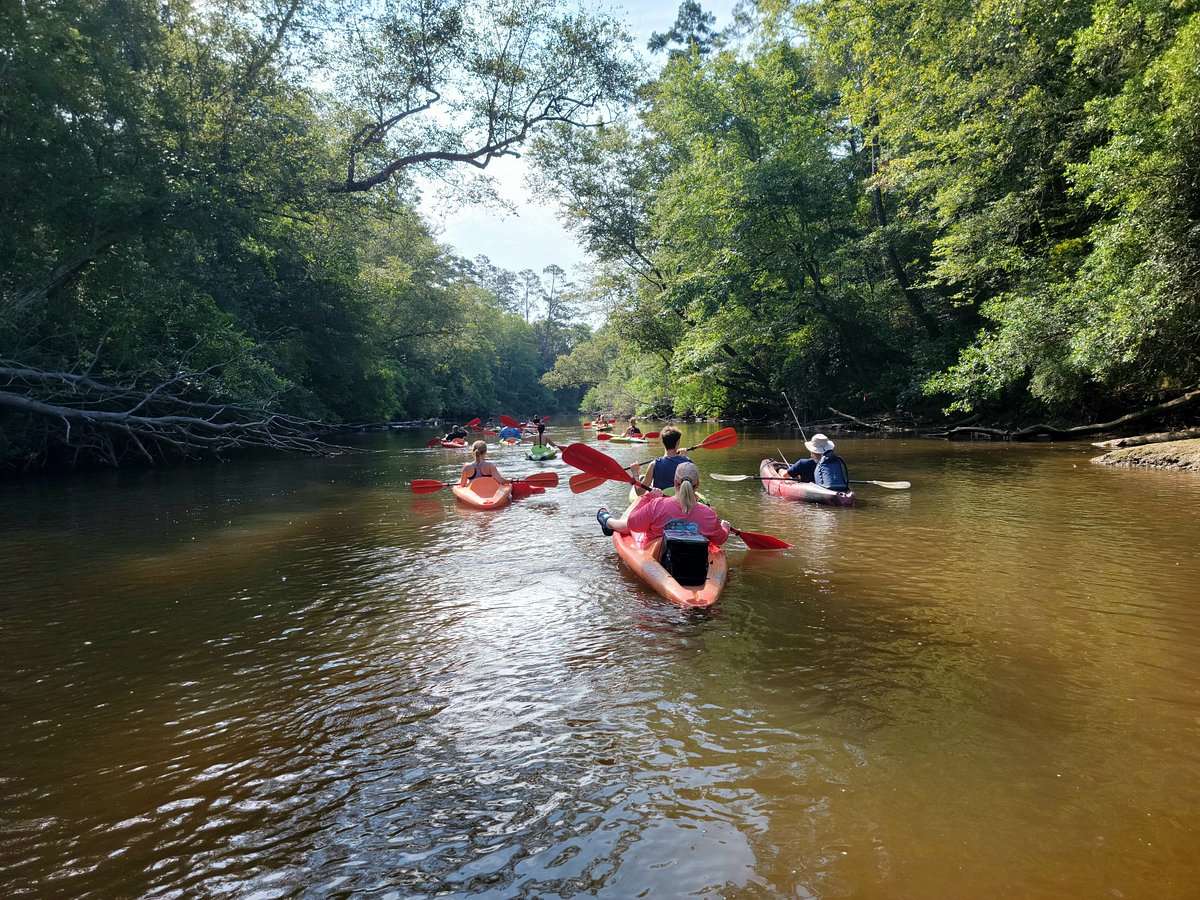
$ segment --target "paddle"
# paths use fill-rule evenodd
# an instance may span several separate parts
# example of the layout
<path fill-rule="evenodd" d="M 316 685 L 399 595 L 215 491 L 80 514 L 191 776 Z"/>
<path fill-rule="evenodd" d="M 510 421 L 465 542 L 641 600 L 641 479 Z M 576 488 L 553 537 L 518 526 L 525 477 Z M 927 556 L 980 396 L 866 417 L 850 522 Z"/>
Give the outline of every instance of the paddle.
<path fill-rule="evenodd" d="M 562 456 L 564 462 L 603 480 L 623 481 L 639 487 L 641 483 L 626 471 L 615 459 L 583 443 L 573 443 L 564 449 Z M 772 536 L 745 531 L 731 527 L 731 531 L 744 541 L 748 548 L 761 550 L 774 549 L 788 549 L 791 545 Z"/>
<path fill-rule="evenodd" d="M 596 439 L 600 441 L 609 441 L 615 439 L 612 434 L 605 432 L 601 432 L 596 435 Z M 633 437 L 640 437 L 647 440 L 656 439 L 660 437 L 660 432 L 654 431 L 638 436 L 630 436 Z"/>
<path fill-rule="evenodd" d="M 763 481 L 768 480 L 780 480 L 795 481 L 795 479 L 786 476 L 770 477 L 751 475 L 729 475 L 714 473 L 710 473 L 709 477 L 719 481 L 732 482 L 751 480 Z M 907 481 L 901 481 L 855 480 L 851 479 L 850 484 L 869 484 L 888 489 L 899 490 L 910 489 L 911 483 Z"/>
<path fill-rule="evenodd" d="M 514 485 L 514 495 L 518 495 L 516 486 L 521 485 L 544 488 L 557 486 L 559 482 L 558 472 L 538 472 L 520 479 L 514 479 L 510 482 Z M 414 479 L 409 484 L 412 492 L 418 494 L 434 493 L 444 487 L 450 487 L 458 484 L 458 482 L 446 482 L 429 479 Z"/>
<path fill-rule="evenodd" d="M 733 446 L 737 443 L 738 437 L 734 428 L 730 427 L 712 433 L 696 445 L 686 448 L 681 452 L 687 453 L 699 449 L 720 449 Z M 581 493 L 599 486 L 606 480 L 582 473 L 571 478 L 569 484 L 573 493 Z M 640 466 L 647 465 L 654 460 L 636 463 Z"/>

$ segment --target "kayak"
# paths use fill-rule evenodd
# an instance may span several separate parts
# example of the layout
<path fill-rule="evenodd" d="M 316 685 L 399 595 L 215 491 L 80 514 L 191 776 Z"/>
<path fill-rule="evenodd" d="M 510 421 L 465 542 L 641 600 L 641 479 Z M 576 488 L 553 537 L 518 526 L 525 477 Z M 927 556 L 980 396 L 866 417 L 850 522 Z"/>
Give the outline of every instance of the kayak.
<path fill-rule="evenodd" d="M 498 443 L 503 446 L 512 446 L 520 443 L 520 439 L 514 438 L 503 438 L 498 441 Z"/>
<path fill-rule="evenodd" d="M 543 461 L 555 459 L 558 455 L 558 449 L 549 445 L 534 445 L 526 452 L 526 459 L 537 461 Z"/>
<path fill-rule="evenodd" d="M 608 443 L 634 443 L 645 444 L 649 442 L 646 438 L 640 437 L 613 436 L 608 439 Z"/>
<path fill-rule="evenodd" d="M 760 477 L 764 479 L 761 483 L 767 493 L 788 499 L 830 505 L 847 507 L 853 505 L 855 496 L 853 491 L 834 491 L 813 483 L 789 480 L 765 480 L 786 477 L 786 465 L 770 459 L 763 459 L 760 464 Z"/>
<path fill-rule="evenodd" d="M 656 539 L 643 548 L 638 548 L 634 535 L 617 532 L 613 534 L 613 543 L 618 553 L 640 578 L 664 598 L 681 605 L 692 607 L 708 607 L 717 602 L 727 580 L 728 564 L 724 551 L 719 547 L 709 543 L 707 579 L 703 585 L 692 587 L 679 584 L 658 561 L 662 540 Z"/>
<path fill-rule="evenodd" d="M 461 449 L 467 446 L 466 441 L 462 439 L 454 439 L 449 441 L 445 440 L 440 440 L 440 446 L 444 448 L 456 448 Z"/>
<path fill-rule="evenodd" d="M 501 485 L 493 478 L 486 476 L 480 476 L 471 481 L 465 486 L 453 485 L 452 490 L 456 497 L 471 506 L 481 509 L 496 509 L 507 505 L 512 499 L 512 484 Z"/>

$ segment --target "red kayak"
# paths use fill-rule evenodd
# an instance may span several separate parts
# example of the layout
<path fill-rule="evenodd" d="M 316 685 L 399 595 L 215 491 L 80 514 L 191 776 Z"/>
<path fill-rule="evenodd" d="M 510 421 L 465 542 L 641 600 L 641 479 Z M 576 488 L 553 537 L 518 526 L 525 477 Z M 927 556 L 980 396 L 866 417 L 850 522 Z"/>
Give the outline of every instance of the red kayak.
<path fill-rule="evenodd" d="M 467 445 L 465 440 L 461 439 L 454 439 L 449 441 L 445 440 L 440 440 L 439 442 L 441 447 L 446 448 L 465 448 Z"/>
<path fill-rule="evenodd" d="M 855 494 L 851 491 L 834 491 L 814 483 L 797 481 L 787 476 L 787 465 L 771 459 L 763 459 L 760 464 L 760 473 L 764 490 L 769 494 L 789 499 L 844 507 L 853 506 Z"/>

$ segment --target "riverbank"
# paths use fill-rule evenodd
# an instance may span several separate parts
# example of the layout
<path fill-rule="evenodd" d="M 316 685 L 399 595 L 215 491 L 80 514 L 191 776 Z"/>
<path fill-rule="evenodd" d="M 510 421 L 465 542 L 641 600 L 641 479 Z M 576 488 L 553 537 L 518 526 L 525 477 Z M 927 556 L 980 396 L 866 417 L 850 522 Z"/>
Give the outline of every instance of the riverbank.
<path fill-rule="evenodd" d="M 1095 458 L 1091 461 L 1097 464 L 1122 467 L 1132 467 L 1165 468 L 1200 472 L 1200 439 L 1192 439 L 1137 446 L 1118 449 Z"/>

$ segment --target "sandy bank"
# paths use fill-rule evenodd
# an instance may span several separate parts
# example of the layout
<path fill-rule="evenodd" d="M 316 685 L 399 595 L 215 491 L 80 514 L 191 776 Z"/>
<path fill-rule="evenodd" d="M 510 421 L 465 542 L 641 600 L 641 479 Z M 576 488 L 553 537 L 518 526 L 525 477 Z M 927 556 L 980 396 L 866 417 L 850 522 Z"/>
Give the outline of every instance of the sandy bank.
<path fill-rule="evenodd" d="M 1096 464 L 1126 467 L 1168 468 L 1200 472 L 1200 439 L 1193 439 L 1144 445 L 1119 449 L 1092 459 Z"/>

